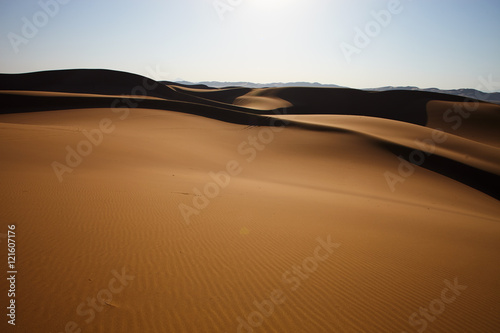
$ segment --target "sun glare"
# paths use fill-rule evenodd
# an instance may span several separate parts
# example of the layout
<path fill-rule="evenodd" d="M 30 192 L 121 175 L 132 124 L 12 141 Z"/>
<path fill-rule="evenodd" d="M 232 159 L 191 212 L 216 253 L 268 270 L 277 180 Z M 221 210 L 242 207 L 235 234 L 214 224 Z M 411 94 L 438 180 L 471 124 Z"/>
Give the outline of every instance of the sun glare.
<path fill-rule="evenodd" d="M 248 0 L 248 2 L 255 6 L 257 8 L 261 10 L 274 10 L 286 7 L 288 5 L 292 2 L 294 1 L 291 0 Z"/>

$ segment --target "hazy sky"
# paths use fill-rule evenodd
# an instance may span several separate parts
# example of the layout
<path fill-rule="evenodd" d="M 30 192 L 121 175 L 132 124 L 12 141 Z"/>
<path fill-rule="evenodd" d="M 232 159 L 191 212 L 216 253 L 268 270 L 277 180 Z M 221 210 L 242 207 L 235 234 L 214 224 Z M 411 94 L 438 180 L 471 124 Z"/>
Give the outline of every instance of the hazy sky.
<path fill-rule="evenodd" d="M 494 0 L 214 0 L 0 0 L 0 72 L 13 73 L 66 68 L 107 68 L 142 74 L 156 79 L 197 81 L 212 80 L 222 81 L 283 82 L 305 81 L 336 84 L 359 88 L 393 85 L 412 85 L 421 87 L 456 88 L 476 88 L 480 83 L 480 76 L 500 83 L 500 0 Z"/>

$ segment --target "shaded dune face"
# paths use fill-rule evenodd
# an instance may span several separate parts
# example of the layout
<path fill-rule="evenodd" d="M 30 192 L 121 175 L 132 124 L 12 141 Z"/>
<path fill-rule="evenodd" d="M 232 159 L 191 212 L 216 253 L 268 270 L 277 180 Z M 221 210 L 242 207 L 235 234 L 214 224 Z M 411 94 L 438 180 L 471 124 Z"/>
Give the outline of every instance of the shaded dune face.
<path fill-rule="evenodd" d="M 267 89 L 191 87 L 168 82 L 160 83 L 133 74 L 100 70 L 69 70 L 0 76 L 0 184 L 0 221 L 16 225 L 18 250 L 17 312 L 20 331 L 64 332 L 68 326 L 74 331 L 100 332 L 499 332 L 500 226 L 499 181 L 500 169 L 500 106 L 449 95 L 412 91 L 369 92 L 334 88 L 271 88 Z M 2 320 L 0 330 L 4 332 L 11 328 Z M 5 279 L 0 288 L 8 290 Z"/>
<path fill-rule="evenodd" d="M 253 126 L 294 126 L 311 130 L 332 131 L 346 130 L 355 132 L 359 135 L 370 134 L 351 128 L 347 129 L 337 125 L 334 115 L 371 117 L 403 122 L 399 128 L 407 128 L 407 123 L 421 126 L 412 128 L 404 140 L 390 140 L 395 135 L 385 135 L 379 129 L 376 140 L 394 154 L 409 161 L 410 154 L 416 155 L 415 150 L 429 149 L 422 159 L 420 152 L 419 166 L 447 176 L 498 198 L 498 163 L 500 135 L 497 129 L 500 122 L 500 106 L 456 96 L 420 91 L 398 91 L 372 92 L 341 88 L 304 88 L 298 87 L 254 89 L 233 87 L 220 89 L 205 87 L 192 88 L 167 82 L 161 83 L 134 74 L 105 70 L 63 70 L 21 74 L 0 74 L 0 113 L 27 112 L 84 108 L 94 108 L 119 107 L 170 110 L 202 116 L 232 123 Z M 446 132 L 451 138 L 440 148 L 434 149 L 435 142 L 428 128 Z M 378 121 L 376 127 L 384 126 L 393 134 L 395 123 Z M 307 115 L 322 121 L 300 121 Z M 281 117 L 285 115 L 304 115 L 297 117 Z M 320 117 L 311 115 L 330 115 Z"/>

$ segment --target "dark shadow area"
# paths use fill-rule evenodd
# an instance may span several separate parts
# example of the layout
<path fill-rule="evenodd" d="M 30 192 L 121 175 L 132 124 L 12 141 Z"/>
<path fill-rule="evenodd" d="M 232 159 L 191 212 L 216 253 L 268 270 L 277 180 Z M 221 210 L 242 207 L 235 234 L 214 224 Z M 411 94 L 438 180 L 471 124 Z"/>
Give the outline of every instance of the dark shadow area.
<path fill-rule="evenodd" d="M 439 155 L 434 154 L 428 155 L 424 152 L 421 153 L 425 155 L 425 160 L 420 166 L 421 167 L 440 174 L 480 191 L 500 201 L 500 176 L 491 173 L 459 162 Z M 410 163 L 409 156 L 415 149 L 403 146 L 391 144 L 383 144 L 396 156 L 400 156 Z M 418 165 L 411 163 L 417 167 Z"/>

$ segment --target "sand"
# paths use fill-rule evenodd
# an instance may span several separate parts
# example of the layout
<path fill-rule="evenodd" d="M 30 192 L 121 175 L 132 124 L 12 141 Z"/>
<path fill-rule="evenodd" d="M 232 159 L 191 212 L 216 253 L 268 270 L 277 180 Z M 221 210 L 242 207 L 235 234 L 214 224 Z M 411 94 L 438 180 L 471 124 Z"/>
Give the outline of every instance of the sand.
<path fill-rule="evenodd" d="M 500 172 L 500 106 L 483 102 L 472 103 L 460 97 L 418 92 L 373 93 L 335 88 L 193 89 L 173 84 L 161 85 L 131 74 L 96 70 L 33 73 L 29 75 L 0 75 L 0 149 L 1 161 L 0 233 L 7 233 L 7 225 L 16 225 L 16 326 L 8 325 L 6 315 L 0 324 L 1 332 L 247 332 L 498 332 L 500 328 L 500 265 L 500 211 L 498 183 Z M 7 271 L 7 238 L 0 238 L 3 271 Z M 0 285 L 5 313 L 9 286 L 4 278 Z M 79 156 L 65 160 L 69 151 L 80 150 Z M 139 97 L 145 81 L 148 98 Z"/>

